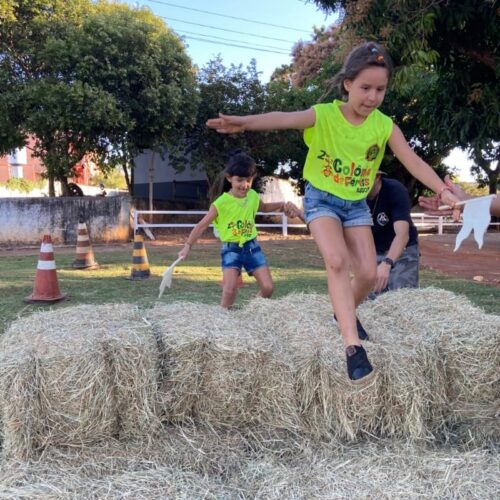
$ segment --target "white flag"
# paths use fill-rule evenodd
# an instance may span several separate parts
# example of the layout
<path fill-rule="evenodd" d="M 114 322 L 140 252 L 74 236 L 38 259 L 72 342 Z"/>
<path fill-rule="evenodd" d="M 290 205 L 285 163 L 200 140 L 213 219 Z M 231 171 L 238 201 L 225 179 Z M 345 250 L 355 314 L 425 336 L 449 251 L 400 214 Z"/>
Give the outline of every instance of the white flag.
<path fill-rule="evenodd" d="M 474 236 L 479 248 L 482 248 L 484 235 L 487 229 L 491 219 L 490 212 L 490 206 L 495 195 L 491 195 L 472 199 L 465 201 L 463 213 L 463 225 L 456 238 L 456 243 L 454 251 L 457 251 L 463 241 L 470 235 L 471 231 L 474 231 Z"/>
<path fill-rule="evenodd" d="M 170 265 L 164 273 L 159 289 L 159 294 L 158 298 L 162 298 L 161 297 L 166 287 L 170 288 L 172 281 L 172 277 L 175 266 L 183 259 L 183 257 L 179 257 Z"/>

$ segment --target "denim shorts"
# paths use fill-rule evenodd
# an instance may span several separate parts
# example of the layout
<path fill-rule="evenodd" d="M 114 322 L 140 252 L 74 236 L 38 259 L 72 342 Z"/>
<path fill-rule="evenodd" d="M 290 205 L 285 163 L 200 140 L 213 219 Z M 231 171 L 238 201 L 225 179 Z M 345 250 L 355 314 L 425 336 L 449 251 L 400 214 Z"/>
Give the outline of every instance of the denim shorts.
<path fill-rule="evenodd" d="M 356 201 L 345 200 L 329 193 L 316 188 L 309 183 L 306 183 L 304 199 L 304 215 L 306 223 L 309 224 L 314 220 L 321 217 L 329 217 L 334 218 L 340 221 L 343 227 L 366 226 L 373 226 L 373 220 L 369 208 L 365 199 Z"/>
<path fill-rule="evenodd" d="M 241 248 L 238 243 L 223 243 L 221 250 L 221 260 L 223 269 L 230 268 L 241 270 L 243 267 L 249 275 L 258 268 L 264 266 L 268 266 L 266 258 L 259 244 L 256 239 L 245 242 Z"/>

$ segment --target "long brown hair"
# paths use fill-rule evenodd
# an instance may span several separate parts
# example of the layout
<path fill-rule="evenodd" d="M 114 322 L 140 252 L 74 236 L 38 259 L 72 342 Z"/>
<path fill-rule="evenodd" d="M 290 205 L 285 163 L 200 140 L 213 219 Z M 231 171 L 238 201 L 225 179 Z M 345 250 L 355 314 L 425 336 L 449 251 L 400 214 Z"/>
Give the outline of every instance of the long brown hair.
<path fill-rule="evenodd" d="M 387 51 L 381 46 L 374 42 L 367 42 L 355 47 L 348 55 L 341 70 L 335 76 L 331 81 L 331 88 L 338 87 L 341 95 L 344 99 L 348 97 L 348 93 L 345 89 L 344 84 L 344 80 L 354 80 L 360 72 L 369 67 L 382 67 L 387 69 L 388 79 L 391 79 L 393 71 L 393 63 Z"/>
<path fill-rule="evenodd" d="M 239 149 L 237 149 L 229 153 L 227 157 L 224 170 L 219 173 L 210 190 L 209 197 L 211 203 L 220 196 L 224 192 L 231 190 L 231 185 L 225 176 L 253 177 L 256 175 L 257 171 L 254 159 Z"/>

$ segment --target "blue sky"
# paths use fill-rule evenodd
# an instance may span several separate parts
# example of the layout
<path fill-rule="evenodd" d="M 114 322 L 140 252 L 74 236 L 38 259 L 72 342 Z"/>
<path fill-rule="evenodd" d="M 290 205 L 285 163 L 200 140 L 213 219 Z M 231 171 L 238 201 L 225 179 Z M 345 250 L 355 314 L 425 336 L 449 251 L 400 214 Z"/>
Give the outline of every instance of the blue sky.
<path fill-rule="evenodd" d="M 328 26 L 336 20 L 334 15 L 327 16 L 311 2 L 307 3 L 301 0 L 213 0 L 209 2 L 201 0 L 127 0 L 123 2 L 134 6 L 147 7 L 155 14 L 162 17 L 166 24 L 180 36 L 184 37 L 188 53 L 195 64 L 201 67 L 220 53 L 226 66 L 233 64 L 246 66 L 252 58 L 256 58 L 258 70 L 262 72 L 261 78 L 264 83 L 268 81 L 275 68 L 291 62 L 290 52 L 294 44 L 299 40 L 310 41 L 314 26 Z"/>

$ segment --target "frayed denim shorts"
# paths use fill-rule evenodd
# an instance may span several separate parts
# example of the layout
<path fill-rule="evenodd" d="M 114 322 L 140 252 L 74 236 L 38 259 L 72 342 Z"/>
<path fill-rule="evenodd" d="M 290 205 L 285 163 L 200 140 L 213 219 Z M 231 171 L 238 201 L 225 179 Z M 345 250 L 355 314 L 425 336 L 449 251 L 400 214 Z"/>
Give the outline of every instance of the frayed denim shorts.
<path fill-rule="evenodd" d="M 307 224 L 320 217 L 329 217 L 334 218 L 340 221 L 343 227 L 366 226 L 373 226 L 373 220 L 369 208 L 365 199 L 356 201 L 345 200 L 329 193 L 318 189 L 313 186 L 308 182 L 305 187 L 304 203 L 304 217 Z"/>
<path fill-rule="evenodd" d="M 221 250 L 221 255 L 222 269 L 231 268 L 241 270 L 243 268 L 250 274 L 260 267 L 268 265 L 266 258 L 259 244 L 256 239 L 245 242 L 241 248 L 238 243 L 233 243 L 229 242 L 223 243 Z"/>

